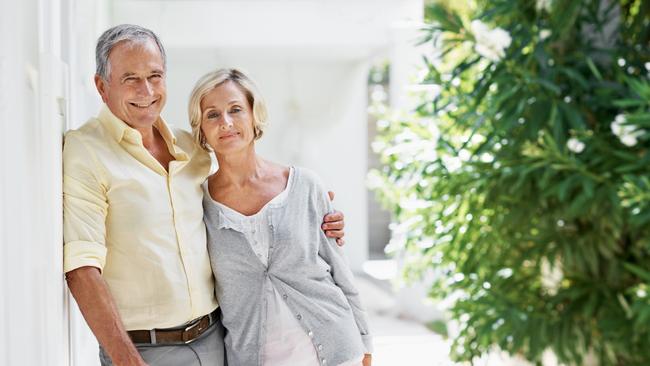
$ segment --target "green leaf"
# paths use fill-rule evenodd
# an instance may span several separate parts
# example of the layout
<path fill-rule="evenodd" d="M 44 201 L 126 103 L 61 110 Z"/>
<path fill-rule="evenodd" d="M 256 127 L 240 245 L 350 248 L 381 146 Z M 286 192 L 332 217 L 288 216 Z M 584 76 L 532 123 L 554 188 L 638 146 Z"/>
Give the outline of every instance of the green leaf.
<path fill-rule="evenodd" d="M 621 99 L 613 102 L 614 106 L 622 108 L 637 107 L 645 105 L 646 104 L 648 104 L 642 100 L 638 99 Z"/>
<path fill-rule="evenodd" d="M 634 264 L 630 263 L 623 263 L 623 266 L 629 271 L 637 275 L 643 279 L 648 282 L 650 282 L 650 272 Z"/>
<path fill-rule="evenodd" d="M 603 79 L 602 74 L 601 74 L 591 58 L 589 57 L 588 56 L 585 60 L 589 68 L 595 77 L 600 81 L 604 80 Z"/>

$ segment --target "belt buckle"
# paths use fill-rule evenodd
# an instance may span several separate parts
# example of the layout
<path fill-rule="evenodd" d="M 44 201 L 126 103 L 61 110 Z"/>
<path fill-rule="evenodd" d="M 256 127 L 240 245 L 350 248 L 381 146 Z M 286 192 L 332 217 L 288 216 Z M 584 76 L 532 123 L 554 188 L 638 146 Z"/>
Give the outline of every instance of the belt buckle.
<path fill-rule="evenodd" d="M 185 344 L 188 344 L 194 341 L 203 330 L 200 326 L 203 319 L 203 317 L 201 317 L 194 323 L 186 327 L 183 331 L 181 336 L 182 340 Z M 195 337 L 191 339 L 189 339 L 189 335 L 186 333 L 197 327 L 199 327 L 198 331 L 197 332 L 197 337 Z"/>

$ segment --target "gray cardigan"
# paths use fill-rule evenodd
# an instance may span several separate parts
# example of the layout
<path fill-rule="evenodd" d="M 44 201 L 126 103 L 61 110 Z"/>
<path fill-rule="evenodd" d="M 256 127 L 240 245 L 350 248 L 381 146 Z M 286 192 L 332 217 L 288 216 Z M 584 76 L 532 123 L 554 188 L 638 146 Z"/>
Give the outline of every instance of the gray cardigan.
<path fill-rule="evenodd" d="M 286 200 L 268 206 L 272 236 L 269 252 L 268 268 L 264 266 L 255 255 L 241 228 L 223 215 L 206 190 L 204 197 L 204 220 L 207 226 L 209 255 L 216 281 L 216 294 L 222 310 L 222 320 L 227 332 L 225 339 L 228 362 L 229 366 L 245 366 L 262 365 L 262 355 L 260 351 L 264 343 L 266 318 L 265 305 L 265 285 L 270 282 L 282 296 L 306 332 L 311 338 L 322 365 L 336 365 L 372 350 L 366 314 L 361 305 L 358 292 L 353 283 L 353 277 L 341 250 L 332 239 L 326 237 L 320 228 L 324 215 L 331 211 L 330 202 L 314 174 L 304 169 L 295 167 L 293 181 Z"/>

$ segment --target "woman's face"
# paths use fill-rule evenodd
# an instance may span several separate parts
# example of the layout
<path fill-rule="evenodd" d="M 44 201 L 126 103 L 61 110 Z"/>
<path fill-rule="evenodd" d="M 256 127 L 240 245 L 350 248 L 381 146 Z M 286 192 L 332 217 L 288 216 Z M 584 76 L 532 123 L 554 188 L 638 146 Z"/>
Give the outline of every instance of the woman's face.
<path fill-rule="evenodd" d="M 249 104 L 245 94 L 235 82 L 226 81 L 205 95 L 200 104 L 202 117 L 201 128 L 209 146 L 218 154 L 226 154 L 241 150 L 251 145 L 254 140 L 253 115 L 252 108 Z"/>

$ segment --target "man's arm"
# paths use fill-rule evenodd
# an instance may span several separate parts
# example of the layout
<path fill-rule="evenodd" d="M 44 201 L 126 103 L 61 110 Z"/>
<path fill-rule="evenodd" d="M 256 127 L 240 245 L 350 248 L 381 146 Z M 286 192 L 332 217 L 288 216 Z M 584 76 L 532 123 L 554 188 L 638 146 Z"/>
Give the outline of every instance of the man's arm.
<path fill-rule="evenodd" d="M 86 266 L 71 271 L 66 274 L 67 283 L 86 321 L 97 339 L 108 354 L 115 365 L 131 365 L 142 366 L 146 364 L 131 341 L 123 325 L 113 299 L 106 283 L 102 277 L 98 268 Z"/>
<path fill-rule="evenodd" d="M 325 232 L 326 236 L 331 238 L 335 238 L 337 245 L 342 246 L 345 244 L 344 238 L 344 216 L 342 212 L 338 211 L 331 212 L 333 213 L 325 215 L 321 228 Z M 330 201 L 334 201 L 334 192 L 328 190 L 328 194 Z"/>
<path fill-rule="evenodd" d="M 101 273 L 106 257 L 106 248 L 105 244 L 106 230 L 105 224 L 108 207 L 105 179 L 102 179 L 101 167 L 97 164 L 92 151 L 87 148 L 80 134 L 73 132 L 66 135 L 63 153 L 63 206 L 64 268 L 68 285 L 85 319 L 99 342 L 103 346 L 115 365 L 141 366 L 146 365 L 129 338 L 121 321 L 115 302 Z"/>

